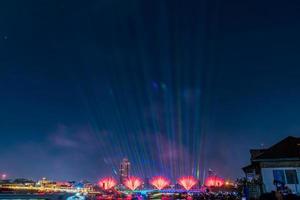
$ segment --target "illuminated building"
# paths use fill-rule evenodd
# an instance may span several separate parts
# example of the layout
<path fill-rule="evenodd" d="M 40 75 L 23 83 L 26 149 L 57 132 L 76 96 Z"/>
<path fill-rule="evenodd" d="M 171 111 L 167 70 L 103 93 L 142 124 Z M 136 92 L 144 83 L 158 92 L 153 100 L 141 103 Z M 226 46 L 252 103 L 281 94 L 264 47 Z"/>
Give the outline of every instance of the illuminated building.
<path fill-rule="evenodd" d="M 38 184 L 36 185 L 43 187 L 48 187 L 50 184 L 52 186 L 53 185 L 52 182 L 48 180 L 44 177 L 36 183 Z"/>
<path fill-rule="evenodd" d="M 128 159 L 126 158 L 124 158 L 121 163 L 120 166 L 119 172 L 120 178 L 120 183 L 123 184 L 125 180 L 129 178 L 130 174 L 130 163 Z"/>

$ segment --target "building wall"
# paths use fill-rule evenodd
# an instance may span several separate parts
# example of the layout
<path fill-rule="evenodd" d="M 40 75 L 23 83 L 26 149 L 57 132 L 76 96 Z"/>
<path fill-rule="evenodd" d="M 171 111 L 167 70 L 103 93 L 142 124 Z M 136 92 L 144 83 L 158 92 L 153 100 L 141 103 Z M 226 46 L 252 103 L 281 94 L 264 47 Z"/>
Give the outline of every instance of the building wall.
<path fill-rule="evenodd" d="M 276 170 L 296 170 L 298 182 L 298 184 L 287 184 L 286 182 L 286 186 L 291 189 L 293 193 L 300 193 L 300 183 L 299 185 L 300 179 L 300 167 L 278 167 L 274 168 L 262 168 L 261 171 L 263 183 L 264 190 L 266 190 L 263 192 L 269 192 L 274 191 L 276 190 L 276 186 L 274 184 L 274 175 L 273 171 Z M 285 178 L 286 180 L 286 176 L 285 174 Z"/>
<path fill-rule="evenodd" d="M 125 158 L 126 159 L 123 159 L 120 165 L 119 174 L 120 172 L 120 182 L 122 185 L 125 180 L 126 179 L 129 177 L 130 173 L 130 164 L 129 160 Z"/>

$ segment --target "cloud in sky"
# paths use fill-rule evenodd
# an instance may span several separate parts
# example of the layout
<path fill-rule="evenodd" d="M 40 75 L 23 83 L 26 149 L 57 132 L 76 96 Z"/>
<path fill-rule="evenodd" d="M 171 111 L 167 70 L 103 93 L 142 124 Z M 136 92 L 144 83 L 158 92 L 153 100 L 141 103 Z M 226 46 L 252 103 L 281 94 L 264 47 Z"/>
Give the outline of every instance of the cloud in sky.
<path fill-rule="evenodd" d="M 62 179 L 69 180 L 73 179 L 77 180 L 89 178 L 93 180 L 103 173 L 111 171 L 111 167 L 103 162 L 103 158 L 106 156 L 103 150 L 106 146 L 101 146 L 102 143 L 98 141 L 95 135 L 88 126 L 76 127 L 72 127 L 59 124 L 57 128 L 41 141 L 22 141 L 22 143 L 15 147 L 7 147 L 6 150 L 0 152 L 0 156 L 6 162 L 1 162 L 0 168 L 10 176 L 11 178 L 22 177 L 37 179 L 46 176 L 58 180 Z M 17 160 L 13 155 L 19 155 Z"/>

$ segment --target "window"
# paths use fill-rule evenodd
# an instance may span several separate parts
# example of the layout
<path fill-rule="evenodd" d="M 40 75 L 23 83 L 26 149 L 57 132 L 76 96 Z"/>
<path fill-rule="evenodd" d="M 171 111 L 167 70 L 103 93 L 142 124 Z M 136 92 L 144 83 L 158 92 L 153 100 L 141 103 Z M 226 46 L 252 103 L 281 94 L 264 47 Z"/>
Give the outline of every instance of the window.
<path fill-rule="evenodd" d="M 287 184 L 298 184 L 298 179 L 296 170 L 285 170 Z"/>
<path fill-rule="evenodd" d="M 284 170 L 273 170 L 273 173 L 274 181 L 279 182 L 284 184 L 286 183 L 285 179 Z"/>

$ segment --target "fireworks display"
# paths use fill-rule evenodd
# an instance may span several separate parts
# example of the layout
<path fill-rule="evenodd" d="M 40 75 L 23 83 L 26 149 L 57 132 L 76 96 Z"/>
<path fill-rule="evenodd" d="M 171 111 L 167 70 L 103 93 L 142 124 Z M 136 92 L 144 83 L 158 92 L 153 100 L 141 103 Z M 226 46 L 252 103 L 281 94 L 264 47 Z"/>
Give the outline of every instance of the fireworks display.
<path fill-rule="evenodd" d="M 98 184 L 102 189 L 107 190 L 111 189 L 117 185 L 117 181 L 113 178 L 109 177 L 106 177 L 102 179 L 98 182 Z"/>
<path fill-rule="evenodd" d="M 133 191 L 137 189 L 138 187 L 142 185 L 142 181 L 141 179 L 137 177 L 132 176 L 128 178 L 124 181 L 124 185 L 129 189 Z"/>
<path fill-rule="evenodd" d="M 178 179 L 178 184 L 180 184 L 185 190 L 189 190 L 194 186 L 197 184 L 197 179 L 193 178 L 195 177 L 189 176 L 184 176 L 186 177 L 182 177 Z"/>
<path fill-rule="evenodd" d="M 206 178 L 205 182 L 205 186 L 210 187 L 220 187 L 224 185 L 224 180 L 222 178 L 215 176 L 211 176 L 207 178 Z"/>
<path fill-rule="evenodd" d="M 150 184 L 154 186 L 156 189 L 161 190 L 169 186 L 170 184 L 169 178 L 168 180 L 166 177 L 160 176 L 155 176 L 157 177 L 153 177 L 150 181 Z"/>

